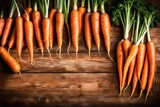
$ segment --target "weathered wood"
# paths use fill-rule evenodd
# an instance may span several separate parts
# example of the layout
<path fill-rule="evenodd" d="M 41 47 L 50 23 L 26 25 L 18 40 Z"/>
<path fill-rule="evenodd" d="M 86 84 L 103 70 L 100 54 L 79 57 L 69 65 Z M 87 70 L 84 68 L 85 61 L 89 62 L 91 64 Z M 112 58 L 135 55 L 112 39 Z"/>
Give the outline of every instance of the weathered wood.
<path fill-rule="evenodd" d="M 139 94 L 138 91 L 139 93 L 138 87 L 132 99 L 128 100 L 128 99 L 130 92 L 130 88 L 127 90 L 124 97 L 118 97 L 119 94 L 117 82 L 117 74 L 115 73 L 89 73 L 91 74 L 83 73 L 55 73 L 57 74 L 51 73 L 42 73 L 44 74 L 38 73 L 24 73 L 21 79 L 18 74 L 14 75 L 6 73 L 0 73 L 1 76 L 0 81 L 0 102 L 1 106 L 3 103 L 1 102 L 6 102 L 11 105 L 12 104 L 22 104 L 25 106 L 34 105 L 51 106 L 52 104 L 57 105 L 77 105 L 81 106 L 102 105 L 126 105 L 124 104 L 131 105 L 129 104 L 134 105 L 140 104 L 145 105 L 144 100 L 145 94 L 143 94 L 142 98 L 138 100 L 135 100 L 136 96 L 137 98 Z M 156 79 L 158 81 L 154 86 L 150 94 L 146 103 L 147 104 L 160 104 L 160 83 L 159 81 L 160 75 L 158 72 Z"/>
<path fill-rule="evenodd" d="M 12 53 L 13 57 L 15 57 L 17 60 L 21 65 L 22 71 L 21 69 L 22 74 L 24 72 L 43 72 L 48 73 L 46 72 L 52 73 L 50 72 L 55 73 L 57 72 L 62 73 L 69 73 L 73 72 L 73 73 L 77 72 L 84 73 L 86 72 L 91 73 L 95 72 L 96 73 L 105 73 L 116 72 L 116 70 L 113 63 L 108 57 L 106 53 L 102 53 L 100 57 L 99 54 L 95 52 L 94 51 L 92 57 L 89 61 L 88 56 L 88 54 L 86 53 L 81 53 L 78 55 L 82 57 L 75 59 L 74 53 L 70 54 L 74 57 L 71 58 L 70 59 L 66 53 L 61 54 L 63 59 L 59 59 L 57 55 L 56 54 L 52 54 L 52 61 L 50 60 L 47 53 L 46 54 L 44 58 L 43 57 L 42 59 L 40 54 L 35 54 L 33 63 L 32 66 L 29 62 L 29 58 L 28 53 L 23 53 L 22 58 L 27 62 L 23 62 L 18 58 L 16 53 Z M 2 60 L 0 60 L 0 70 L 1 72 L 5 71 L 9 71 L 9 68 L 4 64 Z M 156 57 L 157 67 L 157 72 L 160 72 L 160 55 L 157 51 Z"/>

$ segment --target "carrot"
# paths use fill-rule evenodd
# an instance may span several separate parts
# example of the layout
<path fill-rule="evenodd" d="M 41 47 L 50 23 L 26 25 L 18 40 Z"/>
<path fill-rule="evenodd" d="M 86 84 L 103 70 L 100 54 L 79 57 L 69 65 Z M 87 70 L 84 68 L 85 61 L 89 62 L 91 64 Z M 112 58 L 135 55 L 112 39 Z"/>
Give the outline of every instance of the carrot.
<path fill-rule="evenodd" d="M 50 0 L 46 0 L 42 1 L 38 0 L 39 5 L 41 9 L 43 17 L 42 22 L 42 30 L 44 42 L 44 45 L 47 50 L 49 54 L 50 60 L 51 58 L 51 54 L 49 48 L 49 40 L 50 26 L 51 22 L 50 24 L 50 19 L 48 17 L 49 1 Z"/>
<path fill-rule="evenodd" d="M 4 47 L 7 42 L 8 37 L 10 33 L 13 22 L 13 18 L 12 17 L 8 17 L 6 20 L 6 22 L 2 36 L 1 41 L 2 48 L 3 47 L 3 45 Z"/>
<path fill-rule="evenodd" d="M 0 47 L 0 56 L 8 66 L 11 70 L 13 73 L 20 73 L 21 66 L 20 65 L 7 51 L 4 47 Z"/>
<path fill-rule="evenodd" d="M 84 23 L 84 30 L 85 40 L 88 50 L 89 58 L 89 60 L 91 56 L 90 52 L 92 45 L 92 37 L 91 24 L 91 12 L 90 5 L 90 1 L 88 0 L 88 2 L 87 13 L 85 14 Z"/>
<path fill-rule="evenodd" d="M 10 50 L 13 46 L 15 42 L 15 25 L 12 32 L 12 33 L 8 41 L 8 53 Z"/>
<path fill-rule="evenodd" d="M 50 24 L 51 22 L 50 27 L 50 31 L 49 38 L 50 50 L 52 47 L 54 42 L 55 30 L 55 17 L 57 13 L 57 9 L 54 8 L 50 10 L 49 14 Z"/>
<path fill-rule="evenodd" d="M 141 88 L 140 94 L 138 98 L 140 98 L 142 95 L 144 89 L 145 89 L 147 85 L 148 73 L 149 69 L 148 56 L 146 51 L 145 57 L 144 64 L 142 72 L 142 74 L 140 82 L 140 90 Z"/>
<path fill-rule="evenodd" d="M 146 100 L 148 96 L 153 84 L 155 76 L 156 68 L 156 53 L 155 46 L 153 41 L 149 41 L 147 44 L 147 53 L 148 55 L 149 69 L 148 84 L 146 85 L 148 85 L 147 87 Z"/>
<path fill-rule="evenodd" d="M 0 14 L 0 37 L 2 33 L 4 28 L 5 23 L 5 19 L 3 17 L 3 10 Z"/>
<path fill-rule="evenodd" d="M 74 4 L 73 9 L 70 14 L 70 24 L 71 30 L 72 42 L 75 49 L 76 55 L 76 59 L 78 56 L 78 52 L 79 48 L 78 50 L 79 46 L 78 48 L 79 42 L 79 21 L 78 17 L 77 4 L 77 0 L 74 0 Z"/>
<path fill-rule="evenodd" d="M 154 9 L 151 13 L 148 9 L 149 12 L 147 13 L 147 17 L 145 17 L 145 25 L 147 26 L 145 26 L 147 29 L 147 39 L 148 43 L 147 41 L 147 47 L 146 45 L 147 49 L 148 60 L 149 66 L 149 73 L 148 78 L 147 89 L 145 101 L 147 101 L 147 98 L 152 87 L 154 82 L 156 70 L 156 51 L 154 42 L 151 40 L 150 32 L 150 28 L 149 30 L 151 24 L 155 22 L 155 19 L 153 18 L 158 17 L 156 12 L 157 10 L 158 9 Z"/>
<path fill-rule="evenodd" d="M 30 57 L 30 61 L 32 64 L 33 60 L 33 24 L 29 19 L 29 15 L 27 19 L 26 17 L 26 22 L 25 20 L 24 24 L 25 38 L 28 50 Z M 26 12 L 26 14 L 27 14 L 27 13 Z"/>
<path fill-rule="evenodd" d="M 138 83 L 137 70 L 137 65 L 134 70 L 132 83 L 132 90 L 131 94 L 129 98 L 131 98 L 133 95 L 136 89 L 137 83 Z"/>
<path fill-rule="evenodd" d="M 35 2 L 34 5 L 34 10 L 32 14 L 32 20 L 35 34 L 36 40 L 41 51 L 42 55 L 43 58 L 44 46 L 43 48 L 42 36 L 41 23 L 41 19 L 42 21 L 41 16 L 41 15 L 39 11 L 37 11 L 37 2 Z"/>
<path fill-rule="evenodd" d="M 79 22 L 79 32 L 80 34 L 83 33 L 84 21 L 84 16 L 86 12 L 86 8 L 84 7 L 85 5 L 85 0 L 81 0 L 81 7 L 78 8 L 78 12 Z"/>
<path fill-rule="evenodd" d="M 144 63 L 145 56 L 146 50 L 146 46 L 143 42 L 139 44 L 141 45 L 138 46 L 138 52 L 136 61 L 137 69 L 138 67 L 137 72 L 138 80 L 140 80 L 141 73 Z"/>
<path fill-rule="evenodd" d="M 97 13 L 97 9 L 98 5 L 97 0 L 93 0 L 92 4 L 93 6 L 93 12 L 91 16 L 91 23 L 92 29 L 94 40 L 98 49 L 99 54 L 100 52 L 100 15 L 98 11 Z"/>
<path fill-rule="evenodd" d="M 119 81 L 120 90 L 120 94 L 121 96 L 122 88 L 121 90 L 122 80 L 122 76 L 124 64 L 124 53 L 122 43 L 123 45 L 123 39 L 119 42 L 118 43 L 116 52 L 117 54 L 117 65 L 118 69 Z"/>
<path fill-rule="evenodd" d="M 136 57 L 134 57 L 130 64 L 128 73 L 127 84 L 126 89 L 125 87 L 124 92 L 128 87 L 129 86 L 132 79 L 132 78 L 134 71 L 136 64 L 135 66 L 136 62 Z"/>
<path fill-rule="evenodd" d="M 127 39 L 126 38 L 123 42 L 123 48 L 125 56 L 125 61 L 127 59 L 129 52 L 130 49 L 132 45 L 131 41 Z"/>
<path fill-rule="evenodd" d="M 123 71 L 123 75 L 121 89 L 123 89 L 124 88 L 125 82 L 127 75 L 129 66 L 134 57 L 137 55 L 138 51 L 138 46 L 135 44 L 133 44 L 130 49 L 129 55 L 127 59 L 126 60 Z"/>
<path fill-rule="evenodd" d="M 23 43 L 24 39 L 23 25 L 23 18 L 21 16 L 19 9 L 15 0 L 14 1 L 17 9 L 18 15 L 16 18 L 15 25 L 15 27 L 16 31 L 15 29 L 16 39 L 16 49 L 19 57 L 22 61 L 21 55 L 23 46 L 24 41 Z"/>
<path fill-rule="evenodd" d="M 130 64 L 129 68 L 127 81 L 127 85 L 124 90 L 125 93 L 125 91 L 128 87 L 129 86 L 132 79 L 133 74 L 135 67 L 136 61 L 136 57 L 134 57 Z M 132 31 L 131 42 L 131 46 L 133 44 L 135 35 L 135 23 L 134 21 L 132 28 L 133 28 Z M 130 49 L 129 48 L 129 50 L 130 50 Z M 127 56 L 128 56 L 128 55 L 127 54 Z"/>
<path fill-rule="evenodd" d="M 103 0 L 102 0 L 100 4 L 102 14 L 100 16 L 101 28 L 104 40 L 106 50 L 107 50 L 108 55 L 111 60 L 111 62 L 112 60 L 115 65 L 116 65 L 114 60 L 113 59 L 110 54 L 111 42 L 110 34 L 111 30 L 110 32 L 111 28 L 110 16 L 105 12 L 104 5 L 105 1 Z"/>
<path fill-rule="evenodd" d="M 62 13 L 63 7 L 62 9 L 63 5 L 63 0 L 60 0 L 59 2 L 58 13 L 56 15 L 56 30 L 57 40 L 59 52 L 59 58 L 61 58 L 61 50 L 63 39 L 63 35 L 64 21 L 64 14 Z"/>
<path fill-rule="evenodd" d="M 49 18 L 45 18 L 43 19 L 42 20 L 42 29 L 44 41 L 44 45 L 47 50 L 49 53 L 50 55 L 49 48 L 49 31 L 50 23 L 50 19 Z M 50 57 L 51 59 L 51 54 Z"/>

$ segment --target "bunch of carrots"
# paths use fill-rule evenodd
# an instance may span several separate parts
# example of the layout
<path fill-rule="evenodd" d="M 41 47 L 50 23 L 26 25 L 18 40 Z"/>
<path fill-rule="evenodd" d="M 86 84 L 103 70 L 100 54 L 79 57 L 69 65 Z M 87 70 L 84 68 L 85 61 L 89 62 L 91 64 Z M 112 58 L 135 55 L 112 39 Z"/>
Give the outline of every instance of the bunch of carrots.
<path fill-rule="evenodd" d="M 105 11 L 104 7 L 106 0 L 80 0 L 80 7 L 78 7 L 78 0 L 73 0 L 73 6 L 70 10 L 71 5 L 70 0 L 54 0 L 54 8 L 49 9 L 50 4 L 50 0 L 27 0 L 27 7 L 24 9 L 21 5 L 16 2 L 16 0 L 12 0 L 11 2 L 9 14 L 8 18 L 4 19 L 3 16 L 3 11 L 0 12 L 0 33 L 1 37 L 0 42 L 1 46 L 4 47 L 8 44 L 8 53 L 15 43 L 16 48 L 19 58 L 23 61 L 21 56 L 24 46 L 27 46 L 28 51 L 30 58 L 30 63 L 33 64 L 34 52 L 34 38 L 37 42 L 39 48 L 42 54 L 42 58 L 44 53 L 44 48 L 48 51 L 50 59 L 52 59 L 50 50 L 53 46 L 55 42 L 55 38 L 57 38 L 57 43 L 58 47 L 56 52 L 59 51 L 59 58 L 61 58 L 61 53 L 63 42 L 63 35 L 65 24 L 68 34 L 68 41 L 69 39 L 68 45 L 67 52 L 70 57 L 69 52 L 71 44 L 72 43 L 76 53 L 76 58 L 78 57 L 79 43 L 80 38 L 84 36 L 87 48 L 88 48 L 89 58 L 91 58 L 92 38 L 92 34 L 94 39 L 94 40 L 100 54 L 100 45 L 101 43 L 100 38 L 101 31 L 103 36 L 106 49 L 109 57 L 113 61 L 112 57 L 110 55 L 110 45 L 111 47 L 110 38 L 110 32 L 111 24 L 109 15 Z M 17 11 L 17 15 L 15 19 L 15 24 L 13 16 L 16 10 Z M 23 10 L 23 14 L 21 14 L 20 9 Z M 101 11 L 97 11 L 99 6 Z"/>
<path fill-rule="evenodd" d="M 140 0 L 122 0 L 124 1 L 120 2 L 113 12 L 113 18 L 112 20 L 115 25 L 117 25 L 121 24 L 123 27 L 124 34 L 124 38 L 120 41 L 118 42 L 117 49 L 117 63 L 119 79 L 120 94 L 121 96 L 122 91 L 124 92 L 130 84 L 132 79 L 132 89 L 131 94 L 129 98 L 131 98 L 133 95 L 136 89 L 138 82 L 140 83 L 140 89 L 141 89 L 139 98 L 138 99 L 142 96 L 142 92 L 146 89 L 146 100 L 153 85 L 155 77 L 156 69 L 156 53 L 155 46 L 153 41 L 151 41 L 150 32 L 149 33 L 150 28 L 155 22 L 157 11 L 152 5 L 149 5 L 144 3 Z M 129 39 L 129 36 L 131 36 L 131 39 Z"/>

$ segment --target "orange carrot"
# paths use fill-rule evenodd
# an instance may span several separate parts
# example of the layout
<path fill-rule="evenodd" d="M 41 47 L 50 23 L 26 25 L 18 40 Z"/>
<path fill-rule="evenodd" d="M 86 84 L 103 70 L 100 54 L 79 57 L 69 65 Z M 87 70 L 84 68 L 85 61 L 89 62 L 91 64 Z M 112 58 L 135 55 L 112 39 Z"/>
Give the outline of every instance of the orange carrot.
<path fill-rule="evenodd" d="M 133 74 L 135 67 L 136 61 L 136 57 L 134 57 L 130 64 L 128 73 L 127 84 L 126 89 L 125 87 L 124 92 L 128 87 L 132 79 Z"/>
<path fill-rule="evenodd" d="M 50 19 L 49 18 L 45 18 L 43 19 L 42 20 L 42 30 L 43 34 L 44 44 L 45 47 L 49 53 L 51 59 L 51 55 L 49 49 L 49 38 L 50 24 Z"/>
<path fill-rule="evenodd" d="M 16 29 L 15 27 L 16 31 L 15 30 L 16 33 L 16 48 L 18 55 L 20 58 L 21 60 L 21 56 L 23 45 L 24 34 L 23 29 L 23 21 L 22 17 L 18 16 L 16 19 L 16 23 L 15 21 L 16 25 L 15 24 Z"/>
<path fill-rule="evenodd" d="M 148 76 L 149 67 L 148 58 L 147 51 L 146 53 L 144 62 L 143 71 L 142 69 L 142 74 L 140 82 L 140 89 L 141 89 L 140 93 L 139 98 L 141 97 L 144 89 L 146 88 Z"/>
<path fill-rule="evenodd" d="M 99 12 L 93 12 L 91 16 L 91 22 L 93 34 L 94 40 L 98 49 L 98 52 L 100 52 L 100 16 Z"/>
<path fill-rule="evenodd" d="M 81 7 L 78 8 L 78 12 L 79 22 L 79 32 L 80 34 L 83 33 L 84 21 L 84 17 L 86 12 L 86 8 L 84 7 L 85 3 L 85 0 L 81 0 Z"/>
<path fill-rule="evenodd" d="M 8 42 L 8 53 L 10 50 L 13 46 L 15 42 L 15 27 L 14 27 L 11 35 Z"/>
<path fill-rule="evenodd" d="M 62 12 L 62 8 L 59 7 L 58 12 L 56 15 L 56 30 L 57 40 L 59 52 L 59 58 L 61 58 L 61 51 L 63 39 L 63 35 L 64 21 L 64 14 Z M 62 2 L 63 0 L 59 2 L 63 3 L 61 5 L 64 3 Z"/>
<path fill-rule="evenodd" d="M 91 20 L 90 22 L 91 17 L 91 13 L 89 12 L 88 11 L 85 15 L 84 24 L 84 31 L 86 44 L 88 48 L 89 58 L 91 57 L 90 52 L 92 44 L 92 38 L 91 25 Z"/>
<path fill-rule="evenodd" d="M 30 7 L 26 8 L 25 10 L 27 13 L 27 14 L 25 13 L 24 12 L 22 16 L 24 20 L 26 20 L 28 16 L 27 16 L 28 13 L 29 17 L 30 19 L 33 9 Z"/>
<path fill-rule="evenodd" d="M 134 70 L 133 78 L 132 83 L 133 83 L 132 86 L 132 90 L 131 94 L 129 98 L 131 98 L 133 95 L 136 89 L 137 83 L 138 83 L 137 70 L 137 65 Z"/>
<path fill-rule="evenodd" d="M 78 48 L 79 40 L 79 21 L 78 17 L 77 4 L 77 0 L 74 0 L 74 4 L 73 9 L 70 14 L 70 19 L 71 33 L 73 45 L 75 49 L 76 54 L 76 58 L 79 56 L 77 55 L 78 53 L 79 48 L 78 50 L 79 46 Z"/>
<path fill-rule="evenodd" d="M 49 9 L 49 0 L 46 0 L 42 1 L 38 0 L 39 6 L 40 6 L 43 17 L 42 22 L 42 30 L 44 42 L 44 45 L 47 50 L 49 54 L 50 60 L 51 58 L 51 54 L 49 48 L 49 40 L 50 28 L 50 23 L 51 25 L 50 20 L 48 17 L 48 15 L 49 11 L 48 13 Z"/>
<path fill-rule="evenodd" d="M 57 11 L 58 10 L 54 8 L 50 10 L 49 14 L 50 24 L 51 22 L 50 26 L 50 30 L 49 39 L 50 48 L 52 48 L 54 42 L 55 30 L 55 18 Z"/>
<path fill-rule="evenodd" d="M 34 10 L 32 14 L 32 20 L 35 34 L 36 40 L 41 51 L 43 57 L 43 55 L 44 49 L 42 39 L 42 33 L 41 26 L 41 22 L 42 18 L 41 20 L 41 15 L 39 11 L 37 11 L 37 1 L 34 5 Z"/>
<path fill-rule="evenodd" d="M 156 53 L 155 46 L 153 41 L 149 41 L 147 44 L 147 53 L 148 55 L 149 69 L 148 84 L 146 85 L 148 85 L 147 87 L 146 100 L 148 96 L 153 84 L 155 76 L 156 68 Z"/>
<path fill-rule="evenodd" d="M 8 66 L 12 71 L 14 73 L 20 73 L 20 68 L 21 70 L 20 64 L 9 54 L 5 48 L 1 47 L 0 48 L 0 56 Z"/>
<path fill-rule="evenodd" d="M 14 1 L 15 5 L 16 5 L 18 16 L 16 18 L 15 23 L 15 27 L 16 31 L 15 29 L 16 41 L 16 49 L 19 57 L 22 61 L 21 55 L 24 42 L 24 38 L 23 23 L 23 17 L 22 19 L 21 14 L 17 4 L 15 0 Z"/>
<path fill-rule="evenodd" d="M 29 15 L 27 19 L 26 17 L 26 20 L 24 24 L 25 38 L 28 50 L 30 57 L 30 61 L 32 64 L 33 60 L 33 49 L 34 51 L 33 46 L 33 24 L 30 20 L 29 22 Z M 26 12 L 26 14 L 27 14 L 27 13 Z"/>
<path fill-rule="evenodd" d="M 122 43 L 123 45 L 123 40 L 122 40 L 118 43 L 116 52 L 117 54 L 117 64 L 118 68 L 119 82 L 120 90 L 120 94 L 121 96 L 121 91 L 122 91 L 121 87 L 122 83 L 122 76 L 124 64 L 124 56 L 123 47 Z"/>
<path fill-rule="evenodd" d="M 6 22 L 2 36 L 1 41 L 2 48 L 3 47 L 3 45 L 4 47 L 7 42 L 8 37 L 10 33 L 13 22 L 13 18 L 12 17 L 8 17 L 6 20 Z"/>
<path fill-rule="evenodd" d="M 122 84 L 121 89 L 123 89 L 125 84 L 125 82 L 127 75 L 129 66 L 134 57 L 137 55 L 138 51 L 138 46 L 135 44 L 131 46 L 129 54 L 127 58 L 124 66 L 123 73 Z"/>
<path fill-rule="evenodd" d="M 142 70 L 144 63 L 145 56 L 146 50 L 146 45 L 144 43 L 140 43 L 138 47 L 138 52 L 137 56 L 136 63 L 138 69 L 137 70 L 137 74 L 139 81 L 140 79 L 140 78 Z"/>
<path fill-rule="evenodd" d="M 4 28 L 5 23 L 5 19 L 3 17 L 3 12 L 1 16 L 0 14 L 0 37 L 2 33 Z"/>
<path fill-rule="evenodd" d="M 114 60 L 113 59 L 110 54 L 111 42 L 110 34 L 111 30 L 110 32 L 111 28 L 110 16 L 105 12 L 104 5 L 105 1 L 102 1 L 100 5 L 102 14 L 100 16 L 101 28 L 104 41 L 106 50 L 110 59 L 112 60 L 115 65 L 116 65 Z"/>
<path fill-rule="evenodd" d="M 125 61 L 127 59 L 130 49 L 132 45 L 131 41 L 127 39 L 126 38 L 123 42 L 123 48 L 125 56 Z"/>

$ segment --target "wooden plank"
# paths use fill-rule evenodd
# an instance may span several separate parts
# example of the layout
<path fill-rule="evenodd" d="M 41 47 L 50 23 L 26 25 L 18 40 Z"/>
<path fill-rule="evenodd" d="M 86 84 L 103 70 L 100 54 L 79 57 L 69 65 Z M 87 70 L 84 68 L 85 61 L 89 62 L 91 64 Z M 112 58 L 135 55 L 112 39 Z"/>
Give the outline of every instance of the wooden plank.
<path fill-rule="evenodd" d="M 76 60 L 74 55 L 76 54 L 72 53 L 71 55 L 74 56 L 74 57 L 70 58 L 68 56 L 66 53 L 63 53 L 62 56 L 63 59 L 59 59 L 55 54 L 52 55 L 53 60 L 52 61 L 48 58 L 48 54 L 46 54 L 44 58 L 43 57 L 42 59 L 40 54 L 35 54 L 35 58 L 32 65 L 29 62 L 29 57 L 28 54 L 29 53 L 23 53 L 22 58 L 24 59 L 22 60 L 28 61 L 28 62 L 23 62 L 18 58 L 16 53 L 12 53 L 13 57 L 15 57 L 20 64 L 21 64 L 21 68 L 22 68 L 21 72 L 49 72 L 56 73 L 54 72 L 64 73 L 68 73 L 73 72 L 71 73 L 79 72 L 84 73 L 86 72 L 91 73 L 95 72 L 96 73 L 105 73 L 116 72 L 116 71 L 115 67 L 113 63 L 108 57 L 106 53 L 102 53 L 100 57 L 99 54 L 95 52 L 94 52 L 91 59 L 89 61 L 88 56 L 88 54 L 86 53 L 80 53 L 79 56 L 81 56 L 77 59 Z M 0 71 L 9 71 L 9 69 L 0 59 Z M 158 71 L 156 72 L 160 72 L 160 57 L 159 53 L 157 53 L 157 57 L 156 59 L 157 63 L 157 67 Z"/>
<path fill-rule="evenodd" d="M 74 105 L 74 104 L 82 106 L 89 105 L 123 105 L 135 105 L 140 104 L 145 105 L 144 100 L 145 94 L 143 94 L 142 98 L 138 100 L 134 99 L 139 96 L 138 95 L 139 90 L 137 87 L 137 90 L 134 95 L 132 99 L 128 100 L 128 99 L 130 92 L 130 86 L 128 89 L 125 93 L 125 96 L 121 97 L 118 97 L 119 94 L 117 78 L 117 74 L 115 73 L 89 73 L 91 74 L 85 73 L 55 73 L 57 74 L 49 73 L 25 73 L 22 75 L 23 79 L 18 76 L 20 75 L 16 75 L 5 73 L 0 73 L 1 76 L 0 81 L 0 104 L 6 103 L 12 105 L 17 104 L 21 104 L 29 106 L 30 105 L 42 105 L 50 106 L 54 104 L 57 105 Z M 158 73 L 156 78 L 157 82 L 158 83 L 154 84 L 153 88 L 150 94 L 146 103 L 147 104 L 160 104 L 160 84 L 159 80 L 160 76 L 160 73 Z"/>

